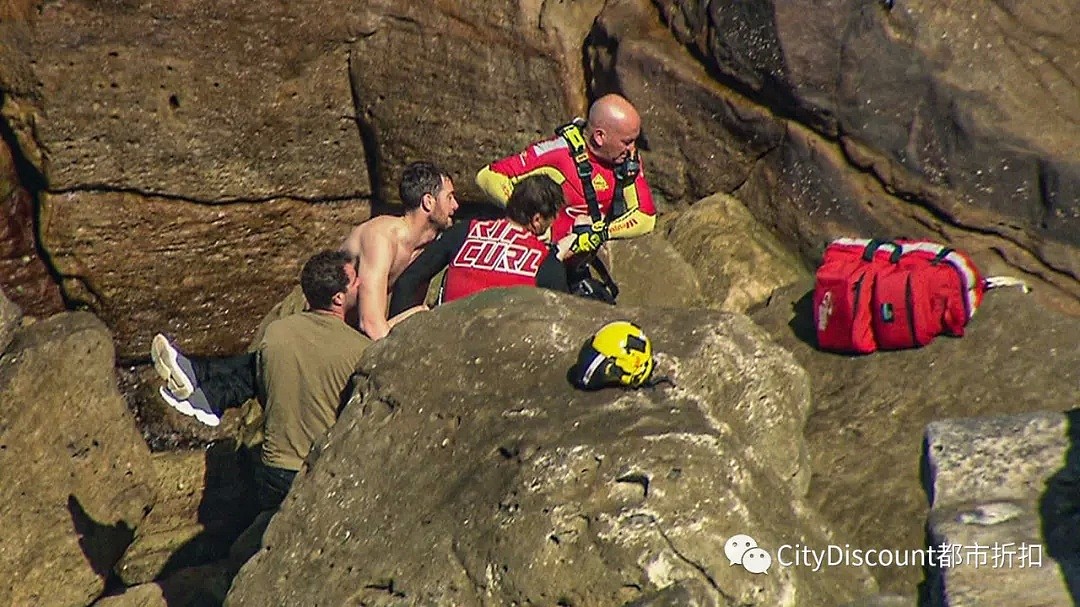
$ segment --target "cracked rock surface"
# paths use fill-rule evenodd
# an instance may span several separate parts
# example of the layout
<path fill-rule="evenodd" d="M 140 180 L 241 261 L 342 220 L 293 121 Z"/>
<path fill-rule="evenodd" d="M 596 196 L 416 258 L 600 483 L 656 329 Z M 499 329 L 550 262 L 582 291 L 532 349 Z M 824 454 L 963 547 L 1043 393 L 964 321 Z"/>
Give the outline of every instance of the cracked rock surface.
<path fill-rule="evenodd" d="M 109 574 L 156 498 L 156 475 L 147 449 L 116 387 L 113 346 L 107 328 L 88 312 L 61 313 L 16 330 L 0 359 L 0 569 L 4 574 L 0 589 L 0 605 L 49 605 L 81 607 L 89 604 L 104 591 Z"/>
<path fill-rule="evenodd" d="M 264 313 L 296 284 L 302 262 L 316 250 L 338 247 L 351 226 L 369 218 L 371 208 L 366 202 L 302 203 L 282 199 L 258 203 L 239 203 L 222 206 L 189 204 L 172 200 L 117 193 L 45 196 L 45 211 L 49 219 L 44 239 L 54 249 L 54 261 L 64 274 L 68 295 L 89 304 L 115 332 L 120 357 L 146 357 L 153 334 L 161 331 L 179 339 L 185 350 L 193 354 L 243 351 Z"/>
<path fill-rule="evenodd" d="M 815 348 L 810 283 L 804 283 L 777 293 L 754 317 L 783 347 L 787 348 L 811 377 L 814 405 L 805 433 L 812 459 L 813 478 L 807 500 L 835 526 L 851 536 L 853 546 L 915 550 L 926 546 L 927 495 L 922 491 L 920 460 L 925 427 L 935 419 L 1014 414 L 1043 410 L 1061 411 L 1077 406 L 1080 383 L 1080 320 L 1037 304 L 1030 295 L 1013 288 L 989 291 L 962 338 L 940 337 L 924 348 L 852 357 L 819 351 Z M 924 577 L 920 567 L 883 567 L 872 570 L 885 592 L 906 593 Z M 1022 440 L 1011 440 L 1000 465 L 1023 470 L 1026 456 Z M 956 462 L 975 457 L 967 439 L 956 442 L 962 453 Z M 950 480 L 957 494 L 977 495 L 984 492 L 975 485 L 958 486 Z M 975 478 L 995 479 L 994 465 L 987 463 Z M 1042 489 L 1037 481 L 1026 489 L 1034 498 Z M 1043 457 L 1032 460 L 1043 466 Z"/>
<path fill-rule="evenodd" d="M 60 301 L 51 281 L 59 281 L 64 304 L 92 309 L 114 330 L 121 358 L 145 357 L 146 339 L 159 329 L 174 333 L 197 354 L 239 352 L 271 305 L 289 290 L 298 261 L 319 248 L 336 246 L 352 225 L 366 217 L 366 204 L 393 203 L 402 166 L 416 159 L 433 159 L 454 174 L 463 202 L 481 200 L 472 178 L 478 168 L 548 134 L 604 92 L 624 92 L 641 111 L 643 161 L 661 213 L 674 213 L 718 193 L 737 196 L 753 218 L 805 261 L 815 262 L 827 240 L 848 235 L 926 237 L 968 251 L 992 272 L 1020 273 L 1039 286 L 1035 295 L 1080 314 L 1080 171 L 1078 167 L 1077 38 L 1069 29 L 1080 0 L 1034 3 L 907 0 L 895 3 L 825 0 L 821 6 L 795 2 L 723 3 L 635 0 L 444 2 L 224 2 L 144 3 L 76 1 L 8 4 L 12 18 L 0 21 L 0 131 L 32 179 L 13 225 L 35 229 L 44 268 L 25 247 L 3 255 L 4 243 L 32 241 L 9 229 L 0 243 L 0 281 Z M 334 209 L 359 201 L 355 213 Z"/>
<path fill-rule="evenodd" d="M 723 546 L 731 535 L 750 532 L 762 546 L 827 543 L 830 531 L 802 499 L 808 481 L 801 429 L 809 408 L 808 377 L 746 317 L 719 312 L 610 307 L 537 289 L 493 290 L 413 318 L 371 348 L 361 363 L 358 388 L 338 423 L 318 447 L 264 537 L 263 549 L 239 572 L 226 603 L 232 606 L 274 603 L 511 605 L 527 604 L 622 605 L 685 580 L 718 604 L 765 605 L 837 605 L 876 590 L 867 570 L 852 567 L 814 573 L 798 568 L 778 568 L 760 576 L 728 563 Z M 588 393 L 572 390 L 564 377 L 584 340 L 603 323 L 631 317 L 645 328 L 660 353 L 660 371 L 674 375 L 678 387 Z"/>
<path fill-rule="evenodd" d="M 959 607 L 983 605 L 1071 605 L 1080 597 L 1080 546 L 1075 531 L 1080 515 L 1080 427 L 1080 411 L 1074 409 L 1066 413 L 1041 412 L 1006 416 L 945 420 L 932 423 L 927 427 L 925 454 L 929 474 L 927 490 L 933 501 L 927 528 L 933 545 L 961 547 L 947 552 L 948 565 L 934 570 L 930 586 L 935 606 Z"/>
<path fill-rule="evenodd" d="M 145 357 L 149 338 L 157 331 L 183 335 L 193 352 L 240 351 L 263 314 L 294 285 L 300 261 L 319 248 L 335 248 L 352 225 L 368 218 L 371 189 L 366 172 L 366 152 L 356 126 L 347 66 L 348 44 L 362 28 L 362 14 L 317 2 L 260 5 L 257 11 L 246 3 L 197 2 L 165 5 L 69 2 L 44 4 L 31 24 L 5 24 L 0 90 L 5 93 L 3 111 L 24 156 L 42 175 L 40 238 L 70 303 L 88 306 L 114 330 L 121 358 Z"/>

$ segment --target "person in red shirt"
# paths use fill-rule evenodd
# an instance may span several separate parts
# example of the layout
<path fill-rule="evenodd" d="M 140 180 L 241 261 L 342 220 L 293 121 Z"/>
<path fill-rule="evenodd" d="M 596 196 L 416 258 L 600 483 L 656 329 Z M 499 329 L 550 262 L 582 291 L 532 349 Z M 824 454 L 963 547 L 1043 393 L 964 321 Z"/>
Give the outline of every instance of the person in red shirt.
<path fill-rule="evenodd" d="M 559 129 L 560 134 L 532 144 L 522 151 L 491 163 L 479 171 L 475 182 L 486 194 L 500 204 L 506 204 L 516 185 L 526 178 L 535 175 L 547 175 L 562 187 L 567 203 L 557 216 L 552 226 L 551 241 L 555 242 L 575 231 L 575 225 L 591 224 L 596 237 L 591 239 L 598 246 L 608 238 L 619 239 L 641 236 L 654 230 L 656 209 L 635 147 L 641 128 L 641 119 L 633 105 L 620 95 L 610 94 L 597 99 L 590 108 L 586 122 L 577 121 Z M 597 207 L 593 212 L 588 201 L 590 188 L 594 193 Z M 589 252 L 584 240 L 578 247 L 583 252 Z M 582 168 L 588 173 L 588 183 L 584 182 Z"/>
<path fill-rule="evenodd" d="M 508 199 L 505 218 L 459 222 L 426 248 L 399 277 L 393 289 L 389 312 L 391 316 L 421 303 L 428 283 L 439 271 L 446 269 L 438 303 L 446 303 L 489 288 L 519 286 L 534 286 L 565 292 L 569 290 L 565 269 L 560 260 L 559 246 L 552 247 L 539 238 L 548 231 L 564 202 L 562 188 L 546 175 L 536 175 L 519 182 Z M 563 254 L 568 252 L 572 236 L 563 240 Z"/>

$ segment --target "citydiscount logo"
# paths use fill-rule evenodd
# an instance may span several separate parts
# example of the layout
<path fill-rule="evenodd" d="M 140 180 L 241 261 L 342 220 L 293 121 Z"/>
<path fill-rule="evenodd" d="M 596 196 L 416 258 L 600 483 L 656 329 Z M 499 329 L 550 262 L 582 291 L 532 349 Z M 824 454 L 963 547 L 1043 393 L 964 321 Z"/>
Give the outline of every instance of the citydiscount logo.
<path fill-rule="evenodd" d="M 800 544 L 783 544 L 775 550 L 775 560 L 780 566 L 805 568 L 817 572 L 826 567 L 903 567 L 914 566 L 946 569 L 954 567 L 987 568 L 996 569 L 1042 567 L 1043 545 L 1023 542 L 1001 542 L 988 545 L 978 544 L 967 545 L 944 543 L 917 549 L 860 548 L 830 544 L 821 550 Z M 739 533 L 725 541 L 724 550 L 730 566 L 739 565 L 749 572 L 755 574 L 767 573 L 774 561 L 773 554 L 761 547 L 753 537 Z"/>
<path fill-rule="evenodd" d="M 772 557 L 769 552 L 759 547 L 755 539 L 745 534 L 738 534 L 728 539 L 724 546 L 725 555 L 729 561 L 729 566 L 740 565 L 749 572 L 755 574 L 766 573 L 772 564 Z"/>

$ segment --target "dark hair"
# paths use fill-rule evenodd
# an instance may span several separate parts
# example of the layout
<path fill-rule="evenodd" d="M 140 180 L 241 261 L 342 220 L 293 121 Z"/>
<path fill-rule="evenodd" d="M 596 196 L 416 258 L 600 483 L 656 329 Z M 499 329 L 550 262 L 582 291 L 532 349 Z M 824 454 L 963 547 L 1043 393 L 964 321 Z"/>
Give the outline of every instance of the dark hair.
<path fill-rule="evenodd" d="M 547 175 L 535 175 L 524 179 L 515 185 L 507 203 L 507 215 L 512 221 L 524 225 L 528 224 L 534 215 L 538 213 L 545 218 L 553 218 L 565 202 L 562 187 Z"/>
<path fill-rule="evenodd" d="M 301 271 L 300 283 L 302 291 L 311 309 L 318 310 L 326 310 L 331 308 L 334 295 L 347 289 L 349 281 L 345 268 L 348 263 L 353 263 L 353 259 L 347 252 L 338 250 L 324 250 L 311 257 L 304 265 Z"/>
<path fill-rule="evenodd" d="M 411 210 L 419 207 L 425 194 L 437 196 L 442 187 L 442 178 L 451 178 L 435 164 L 421 161 L 412 163 L 405 168 L 399 187 L 399 196 L 406 210 Z"/>

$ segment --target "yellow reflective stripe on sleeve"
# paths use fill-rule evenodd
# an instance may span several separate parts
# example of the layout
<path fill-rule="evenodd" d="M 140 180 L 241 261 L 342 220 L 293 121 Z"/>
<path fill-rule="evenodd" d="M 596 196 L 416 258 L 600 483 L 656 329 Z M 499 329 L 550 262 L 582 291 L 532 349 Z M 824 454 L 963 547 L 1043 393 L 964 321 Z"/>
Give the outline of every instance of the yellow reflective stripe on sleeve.
<path fill-rule="evenodd" d="M 476 175 L 475 182 L 478 187 L 493 200 L 505 206 L 513 189 L 513 183 L 509 177 L 494 171 L 489 166 L 485 166 Z"/>
<path fill-rule="evenodd" d="M 619 239 L 637 237 L 651 232 L 655 226 L 655 217 L 647 215 L 639 210 L 640 205 L 635 182 L 623 188 L 623 195 L 628 211 L 621 216 L 613 219 L 608 228 L 609 237 L 613 239 Z"/>
<path fill-rule="evenodd" d="M 640 205 L 637 193 L 636 182 L 633 182 L 623 189 L 624 199 L 627 211 L 634 211 L 638 209 Z"/>
<path fill-rule="evenodd" d="M 609 236 L 612 239 L 616 239 L 631 238 L 644 235 L 652 231 L 655 226 L 655 217 L 644 213 L 639 210 L 635 209 L 612 221 L 608 228 Z"/>
<path fill-rule="evenodd" d="M 527 172 L 510 177 L 492 170 L 489 165 L 478 171 L 475 181 L 477 186 L 495 201 L 505 206 L 513 190 L 515 184 L 528 177 L 538 175 L 546 175 L 561 186 L 566 180 L 566 176 L 556 168 L 548 166 L 542 166 Z"/>
<path fill-rule="evenodd" d="M 548 166 L 542 166 L 513 177 L 511 181 L 515 184 L 528 177 L 539 175 L 546 175 L 558 184 L 560 185 L 566 181 L 566 176 L 556 168 Z"/>

